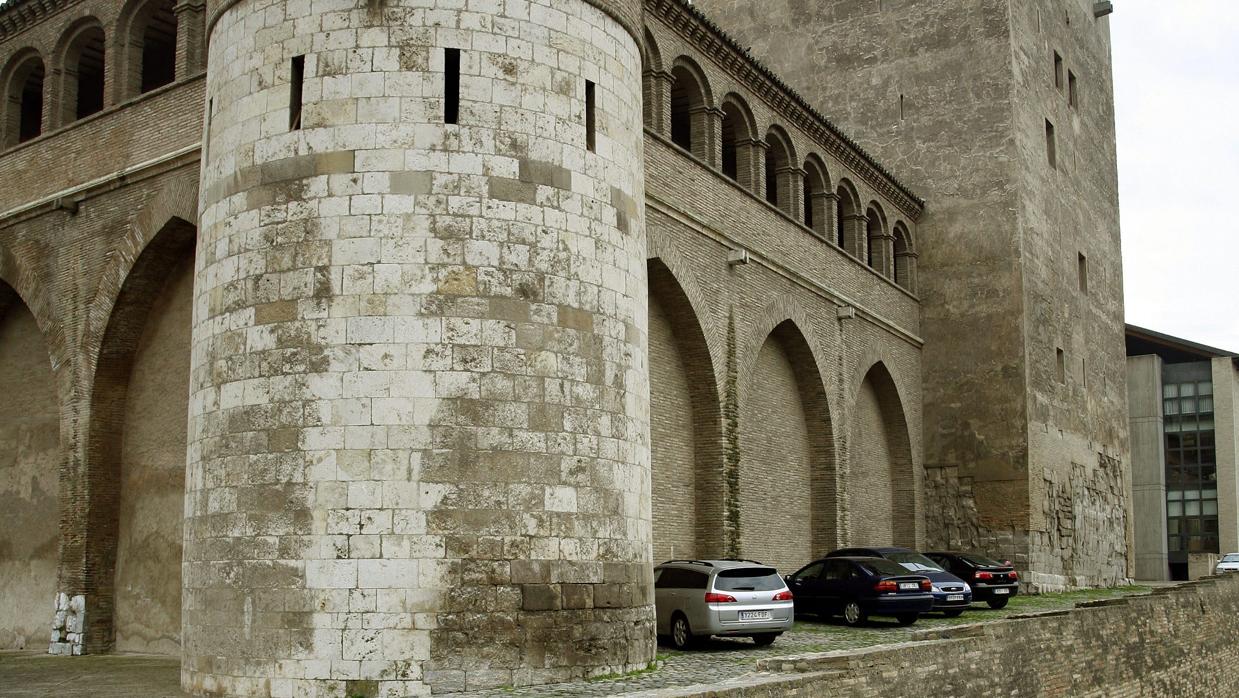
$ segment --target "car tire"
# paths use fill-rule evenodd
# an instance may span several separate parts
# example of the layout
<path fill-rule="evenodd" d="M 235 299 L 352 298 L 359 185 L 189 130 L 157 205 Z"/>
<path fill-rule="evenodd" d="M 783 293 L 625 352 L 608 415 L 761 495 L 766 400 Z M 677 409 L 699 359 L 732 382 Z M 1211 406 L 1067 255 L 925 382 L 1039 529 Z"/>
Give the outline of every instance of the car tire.
<path fill-rule="evenodd" d="M 672 618 L 669 639 L 672 647 L 679 650 L 685 650 L 691 648 L 694 643 L 691 627 L 685 615 L 677 612 Z"/>
<path fill-rule="evenodd" d="M 917 613 L 904 613 L 896 616 L 898 624 L 902 626 L 908 626 L 912 625 L 917 621 L 919 614 Z"/>
<path fill-rule="evenodd" d="M 995 598 L 987 600 L 988 606 L 992 609 L 998 610 L 1006 607 L 1009 601 L 1009 598 Z"/>
<path fill-rule="evenodd" d="M 868 618 L 868 612 L 855 601 L 850 601 L 844 605 L 842 612 L 845 624 L 852 627 L 860 626 L 865 624 Z"/>
<path fill-rule="evenodd" d="M 950 610 L 943 611 L 943 615 L 947 618 L 954 618 L 958 617 L 963 614 L 963 609 L 954 609 Z"/>
<path fill-rule="evenodd" d="M 781 633 L 764 633 L 762 634 L 758 634 L 751 636 L 756 646 L 761 647 L 769 646 L 778 638 Z"/>

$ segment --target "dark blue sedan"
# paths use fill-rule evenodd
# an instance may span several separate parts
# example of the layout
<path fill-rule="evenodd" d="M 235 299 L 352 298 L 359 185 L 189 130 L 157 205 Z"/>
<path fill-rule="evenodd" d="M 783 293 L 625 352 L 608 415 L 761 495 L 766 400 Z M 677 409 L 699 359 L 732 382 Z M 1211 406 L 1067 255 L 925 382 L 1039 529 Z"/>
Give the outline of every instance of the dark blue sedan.
<path fill-rule="evenodd" d="M 853 626 L 864 624 L 870 616 L 894 616 L 901 625 L 913 624 L 920 614 L 933 608 L 932 582 L 925 576 L 910 573 L 900 565 L 878 557 L 836 557 L 812 562 L 786 578 L 794 599 L 795 614 L 811 614 L 822 616 L 842 615 L 847 624 Z"/>
<path fill-rule="evenodd" d="M 912 574 L 924 575 L 931 580 L 934 600 L 933 610 L 942 612 L 948 617 L 956 617 L 969 607 L 973 599 L 973 593 L 968 583 L 943 568 L 940 564 L 921 554 L 907 548 L 897 547 L 875 547 L 873 548 L 845 548 L 829 553 L 826 557 L 853 556 L 867 556 L 880 557 L 899 564 Z"/>

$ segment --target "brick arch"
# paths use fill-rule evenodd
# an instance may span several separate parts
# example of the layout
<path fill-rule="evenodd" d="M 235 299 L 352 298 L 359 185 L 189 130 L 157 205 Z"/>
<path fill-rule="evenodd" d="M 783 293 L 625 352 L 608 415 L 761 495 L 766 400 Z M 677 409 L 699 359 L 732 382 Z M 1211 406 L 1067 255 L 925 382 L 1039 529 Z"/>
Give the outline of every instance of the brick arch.
<path fill-rule="evenodd" d="M 42 133 L 43 118 L 47 105 L 43 103 L 45 81 L 50 77 L 47 63 L 38 48 L 26 47 L 15 52 L 0 72 L 0 126 L 0 149 L 4 149 L 38 136 Z M 22 114 L 27 105 L 27 87 L 32 81 L 37 81 L 38 116 L 33 125 L 34 133 L 23 133 L 27 126 Z"/>
<path fill-rule="evenodd" d="M 58 374 L 69 363 L 68 345 L 62 328 L 56 320 L 51 300 L 36 273 L 26 267 L 21 261 L 24 257 L 16 254 L 0 244 L 0 283 L 8 287 L 33 315 L 41 332 L 48 351 L 53 372 Z"/>
<path fill-rule="evenodd" d="M 109 103 L 106 91 L 107 62 L 110 40 L 102 22 L 97 17 L 88 15 L 77 19 L 66 27 L 57 42 L 53 55 L 53 71 L 58 74 L 55 102 L 59 104 L 56 125 L 65 125 L 107 107 Z M 87 113 L 79 113 L 79 93 L 82 87 L 81 61 L 88 58 L 92 65 L 97 58 L 98 63 L 97 78 L 100 82 L 97 108 Z M 91 75 L 96 72 L 92 66 Z"/>
<path fill-rule="evenodd" d="M 149 87 L 144 84 L 144 74 L 149 72 L 150 66 L 144 65 L 144 53 L 148 36 L 148 28 L 155 22 L 166 24 L 171 12 L 173 58 L 172 63 L 173 72 L 171 78 L 175 80 L 175 49 L 177 26 L 173 0 L 129 0 L 122 9 L 118 17 L 111 48 L 111 60 L 116 69 L 115 92 L 115 101 L 119 102 L 158 86 Z"/>
<path fill-rule="evenodd" d="M 715 383 L 721 381 L 724 368 L 725 349 L 722 345 L 723 337 L 721 330 L 713 321 L 707 296 L 698 283 L 693 267 L 669 239 L 655 226 L 648 226 L 647 231 L 647 260 L 657 259 L 669 270 L 693 311 L 693 315 L 700 326 L 704 341 L 709 350 L 712 370 L 715 376 Z"/>
<path fill-rule="evenodd" d="M 669 104 L 670 118 L 670 134 L 672 142 L 691 153 L 704 163 L 712 163 L 715 140 L 712 131 L 712 111 L 715 107 L 714 95 L 707 76 L 694 60 L 682 54 L 671 63 L 671 83 Z"/>
<path fill-rule="evenodd" d="M 91 326 L 103 321 L 90 396 L 90 421 L 87 427 L 85 476 L 88 482 L 86 572 L 82 584 L 89 608 L 86 646 L 95 652 L 112 648 L 115 638 L 114 615 L 115 592 L 114 583 L 120 515 L 122 448 L 127 396 L 134 361 L 149 314 L 172 271 L 195 253 L 196 227 L 185 218 L 170 212 L 185 213 L 183 198 L 174 191 L 158 194 L 135 218 L 117 247 L 116 257 L 101 280 L 100 289 L 91 308 Z M 161 218 L 164 222 L 156 229 L 152 222 Z"/>
<path fill-rule="evenodd" d="M 849 442 L 849 460 L 846 477 L 850 483 L 864 482 L 866 474 L 861 473 L 857 460 L 864 457 L 862 443 L 876 433 L 884 443 L 879 444 L 888 456 L 887 473 L 881 474 L 889 479 L 890 511 L 880 513 L 891 522 L 891 543 L 916 549 L 917 545 L 917 490 L 919 481 L 905 406 L 906 390 L 902 390 L 896 376 L 889 368 L 893 364 L 878 351 L 870 348 L 860 363 L 849 384 L 849 417 L 852 421 Z M 860 405 L 870 391 L 878 406 L 878 424 L 866 424 Z M 854 543 L 865 543 L 868 532 L 859 529 L 855 518 L 848 527 Z M 863 520 L 862 507 L 851 501 L 848 509 Z M 864 496 L 859 487 L 849 488 L 851 497 Z"/>
<path fill-rule="evenodd" d="M 715 355 L 702 320 L 701 306 L 689 296 L 697 293 L 692 277 L 674 269 L 678 260 L 672 255 L 648 259 L 651 318 L 650 322 L 652 494 L 655 556 L 664 557 L 715 557 L 723 555 L 724 503 L 719 485 L 723 477 L 722 403 L 715 368 Z"/>

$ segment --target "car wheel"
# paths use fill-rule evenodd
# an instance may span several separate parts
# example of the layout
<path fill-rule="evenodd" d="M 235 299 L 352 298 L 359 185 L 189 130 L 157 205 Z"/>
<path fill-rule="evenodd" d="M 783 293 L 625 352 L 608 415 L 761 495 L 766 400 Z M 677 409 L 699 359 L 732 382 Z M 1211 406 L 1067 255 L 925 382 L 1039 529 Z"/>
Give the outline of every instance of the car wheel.
<path fill-rule="evenodd" d="M 693 643 L 693 637 L 690 626 L 685 616 L 681 613 L 677 613 L 672 618 L 670 638 L 671 644 L 675 649 L 684 650 L 690 648 Z"/>
<path fill-rule="evenodd" d="M 864 624 L 867 619 L 867 613 L 856 601 L 850 601 L 843 607 L 843 614 L 844 620 L 847 625 L 855 627 Z"/>
<path fill-rule="evenodd" d="M 919 614 L 915 613 L 906 613 L 895 616 L 900 626 L 909 626 L 915 623 Z"/>
<path fill-rule="evenodd" d="M 943 611 L 944 616 L 948 618 L 954 618 L 958 617 L 963 613 L 963 609 L 955 609 Z"/>
<path fill-rule="evenodd" d="M 987 601 L 988 606 L 992 609 L 1001 609 L 1007 606 L 1009 599 L 1007 598 L 994 598 Z"/>
<path fill-rule="evenodd" d="M 781 633 L 764 633 L 751 636 L 756 646 L 762 647 L 771 645 Z"/>

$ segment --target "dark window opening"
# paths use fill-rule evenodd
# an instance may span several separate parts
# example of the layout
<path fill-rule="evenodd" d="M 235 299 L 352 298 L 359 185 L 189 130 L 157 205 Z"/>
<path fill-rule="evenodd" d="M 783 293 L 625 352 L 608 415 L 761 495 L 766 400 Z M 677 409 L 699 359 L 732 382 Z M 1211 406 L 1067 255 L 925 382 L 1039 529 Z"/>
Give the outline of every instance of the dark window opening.
<path fill-rule="evenodd" d="M 734 181 L 738 181 L 738 162 L 736 142 L 736 132 L 734 120 L 725 109 L 722 121 L 722 141 L 721 166 L 723 174 Z"/>
<path fill-rule="evenodd" d="M 903 94 L 900 94 L 899 99 L 899 116 L 900 120 L 905 120 L 905 99 Z"/>
<path fill-rule="evenodd" d="M 1066 369 L 1065 354 L 1062 348 L 1056 348 L 1056 372 L 1058 383 L 1066 383 Z"/>
<path fill-rule="evenodd" d="M 875 245 L 879 243 L 880 237 L 882 233 L 879 219 L 875 211 L 870 208 L 867 212 L 866 235 L 867 249 L 866 262 L 869 267 L 875 268 Z"/>
<path fill-rule="evenodd" d="M 1045 120 L 1045 125 L 1046 143 L 1048 163 L 1052 168 L 1056 168 L 1056 150 L 1055 129 L 1053 124 L 1049 120 Z"/>
<path fill-rule="evenodd" d="M 691 79 L 687 72 L 678 68 L 674 73 L 675 79 L 672 87 L 671 98 L 671 138 L 674 143 L 682 148 L 691 152 L 693 138 L 691 109 L 695 106 L 694 102 L 699 101 L 694 94 L 695 86 L 689 83 Z"/>
<path fill-rule="evenodd" d="M 79 119 L 101 111 L 104 104 L 104 67 L 105 59 L 103 30 L 97 26 L 84 31 L 76 43 L 76 66 L 77 85 L 74 117 Z"/>
<path fill-rule="evenodd" d="M 1088 264 L 1086 256 L 1082 253 L 1078 253 L 1078 264 L 1077 268 L 1078 274 L 1078 283 L 1080 292 L 1088 293 Z"/>
<path fill-rule="evenodd" d="M 43 104 L 44 68 L 41 61 L 31 61 L 37 64 L 30 68 L 21 89 L 19 120 L 17 141 L 22 142 L 35 138 L 41 134 L 41 127 Z"/>
<path fill-rule="evenodd" d="M 444 102 L 444 119 L 447 124 L 459 124 L 460 90 L 460 48 L 446 48 L 444 56 L 445 73 L 444 82 L 445 95 Z"/>
<path fill-rule="evenodd" d="M 289 129 L 294 131 L 302 128 L 303 89 L 305 56 L 301 55 L 291 58 L 289 98 Z"/>
<path fill-rule="evenodd" d="M 805 226 L 811 229 L 815 229 L 813 213 L 813 199 L 814 193 L 812 183 L 807 175 L 804 179 L 803 194 L 803 219 Z"/>
<path fill-rule="evenodd" d="M 587 80 L 585 84 L 586 134 L 586 141 L 587 149 L 591 152 L 596 151 L 596 88 L 595 83 Z"/>
<path fill-rule="evenodd" d="M 774 151 L 777 145 L 773 145 L 765 151 L 765 197 L 767 202 L 775 206 L 779 206 L 778 175 L 779 159 Z"/>
<path fill-rule="evenodd" d="M 177 26 L 173 2 L 163 2 L 152 14 L 144 31 L 141 61 L 141 78 L 140 91 L 144 93 L 175 81 L 176 57 L 176 34 Z"/>
<path fill-rule="evenodd" d="M 1054 67 L 1054 86 L 1060 90 L 1063 88 L 1064 81 L 1063 72 L 1063 60 L 1060 54 L 1056 50 L 1053 55 Z"/>
<path fill-rule="evenodd" d="M 1078 103 L 1077 88 L 1077 79 L 1073 72 L 1068 71 L 1068 102 L 1071 107 L 1076 107 Z"/>

